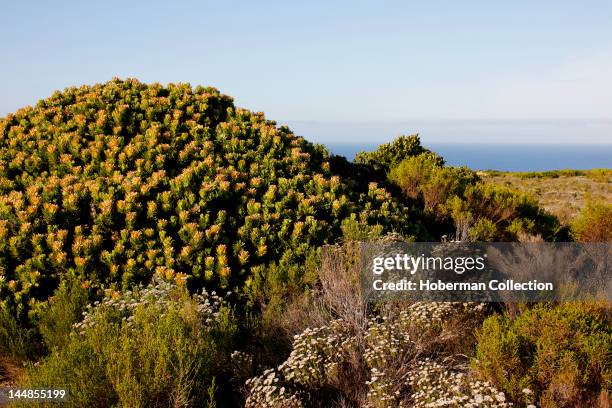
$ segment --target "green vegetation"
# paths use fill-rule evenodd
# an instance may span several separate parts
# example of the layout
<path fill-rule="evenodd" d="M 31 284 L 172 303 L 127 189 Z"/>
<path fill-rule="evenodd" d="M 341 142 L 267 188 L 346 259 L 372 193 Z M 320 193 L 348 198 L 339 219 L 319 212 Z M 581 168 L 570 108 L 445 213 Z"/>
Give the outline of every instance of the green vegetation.
<path fill-rule="evenodd" d="M 373 239 L 500 241 L 531 240 L 610 240 L 610 205 L 589 204 L 577 219 L 563 222 L 540 206 L 532 194 L 494 180 L 509 177 L 447 166 L 441 157 L 423 147 L 417 135 L 402 136 L 372 152 L 361 152 L 353 163 L 303 139 L 259 114 L 235 107 L 231 99 L 212 88 L 141 83 L 135 80 L 114 80 L 104 84 L 68 89 L 0 120 L 0 384 L 70 388 L 70 406 L 181 407 L 271 406 L 416 407 L 445 403 L 508 406 L 510 402 L 552 404 L 585 403 L 606 406 L 610 397 L 610 312 L 601 306 L 524 306 L 510 318 L 509 305 L 454 304 L 448 303 L 374 304 L 365 299 L 359 286 L 359 241 Z M 608 170 L 581 174 L 565 172 L 535 176 L 510 176 L 524 182 L 581 178 L 591 183 L 610 183 Z"/>
<path fill-rule="evenodd" d="M 612 241 L 612 204 L 608 204 L 600 202 L 589 202 L 586 206 L 578 215 L 572 224 L 572 232 L 578 241 L 587 242 L 608 242 Z"/>
<path fill-rule="evenodd" d="M 483 377 L 490 380 L 517 401 L 536 398 L 542 407 L 579 406 L 595 406 L 606 401 L 612 388 L 612 327 L 610 323 L 610 310 L 604 306 L 592 304 L 568 303 L 557 306 L 536 306 L 515 318 L 506 316 L 494 315 L 486 319 L 477 335 L 478 343 L 474 364 Z"/>
<path fill-rule="evenodd" d="M 88 309 L 84 319 L 71 334 L 65 337 L 62 347 L 27 372 L 25 384 L 42 387 L 65 387 L 70 389 L 70 399 L 68 406 L 80 407 L 87 406 L 127 406 L 134 407 L 205 406 L 208 401 L 202 391 L 214 386 L 215 376 L 222 376 L 227 370 L 233 335 L 236 329 L 231 310 L 220 297 L 206 294 L 190 296 L 183 288 L 166 283 L 158 284 L 115 295 Z M 56 336 L 64 332 L 61 327 Z"/>
<path fill-rule="evenodd" d="M 50 350 L 61 349 L 72 332 L 74 325 L 82 320 L 82 314 L 89 302 L 88 292 L 77 280 L 71 281 L 64 281 L 56 291 L 54 295 L 45 303 L 41 309 L 38 326 L 43 342 Z"/>
<path fill-rule="evenodd" d="M 17 360 L 24 360 L 36 353 L 36 330 L 31 328 L 22 327 L 12 312 L 6 307 L 2 306 L 0 309 L 0 351 L 3 357 L 8 357 Z"/>
<path fill-rule="evenodd" d="M 500 241 L 515 240 L 530 235 L 539 236 L 547 240 L 560 240 L 566 238 L 567 234 L 555 217 L 540 209 L 536 201 L 527 196 L 505 188 L 481 182 L 480 177 L 474 172 L 466 168 L 445 167 L 440 157 L 432 153 L 423 153 L 419 155 L 406 158 L 391 168 L 389 172 L 389 180 L 400 188 L 406 197 L 420 202 L 426 215 L 434 219 L 435 224 L 447 225 L 451 223 L 455 226 L 454 238 L 462 240 L 487 241 Z"/>
<path fill-rule="evenodd" d="M 155 275 L 186 282 L 191 287 L 246 289 L 259 268 L 274 262 L 298 262 L 313 248 L 334 240 L 339 235 L 342 221 L 354 215 L 365 224 L 379 224 L 402 233 L 427 238 L 426 232 L 410 219 L 410 209 L 391 198 L 390 194 L 378 185 L 335 175 L 325 149 L 311 144 L 258 114 L 235 108 L 228 97 L 211 88 L 193 88 L 188 85 L 148 86 L 133 80 L 116 80 L 100 85 L 71 88 L 9 116 L 0 122 L 0 274 L 0 298 L 22 318 L 29 312 L 36 314 L 38 301 L 45 301 L 65 277 L 77 279 L 93 289 L 126 289 Z"/>
<path fill-rule="evenodd" d="M 438 165 L 444 165 L 444 160 L 421 145 L 418 135 L 400 136 L 392 142 L 380 145 L 376 151 L 370 152 L 361 152 L 356 155 L 355 160 L 356 163 L 365 165 L 370 167 L 377 171 L 388 172 L 394 166 L 408 157 L 421 155 L 428 152 L 430 157 L 435 160 Z"/>

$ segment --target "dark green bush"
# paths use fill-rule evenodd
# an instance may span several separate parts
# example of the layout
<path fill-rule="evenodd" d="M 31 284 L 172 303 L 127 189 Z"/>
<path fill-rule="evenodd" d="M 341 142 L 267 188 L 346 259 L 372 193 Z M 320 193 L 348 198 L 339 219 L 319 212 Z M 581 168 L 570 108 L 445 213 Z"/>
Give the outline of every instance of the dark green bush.
<path fill-rule="evenodd" d="M 25 360 L 36 356 L 41 350 L 41 346 L 35 329 L 30 328 L 23 325 L 14 317 L 12 312 L 4 305 L 0 302 L 0 357 L 8 357 L 17 360 Z"/>
<path fill-rule="evenodd" d="M 58 349 L 65 345 L 73 329 L 73 325 L 82 319 L 82 313 L 88 303 L 89 297 L 88 289 L 83 288 L 83 284 L 75 280 L 62 282 L 52 297 L 41 306 L 38 328 L 46 346 L 50 350 Z"/>
<path fill-rule="evenodd" d="M 391 168 L 407 158 L 420 155 L 424 153 L 431 153 L 433 157 L 437 157 L 437 165 L 444 165 L 444 160 L 422 146 L 418 135 L 411 135 L 409 136 L 400 136 L 390 143 L 382 144 L 374 152 L 359 152 L 354 159 L 356 163 L 368 165 L 377 171 L 388 172 Z"/>
<path fill-rule="evenodd" d="M 506 316 L 494 315 L 486 319 L 477 334 L 478 343 L 474 365 L 481 375 L 509 394 L 516 402 L 526 402 L 535 397 L 542 407 L 557 407 L 596 406 L 603 401 L 609 403 L 612 381 L 612 330 L 609 307 L 595 304 L 579 303 L 568 303 L 558 306 L 539 305 L 513 318 Z"/>

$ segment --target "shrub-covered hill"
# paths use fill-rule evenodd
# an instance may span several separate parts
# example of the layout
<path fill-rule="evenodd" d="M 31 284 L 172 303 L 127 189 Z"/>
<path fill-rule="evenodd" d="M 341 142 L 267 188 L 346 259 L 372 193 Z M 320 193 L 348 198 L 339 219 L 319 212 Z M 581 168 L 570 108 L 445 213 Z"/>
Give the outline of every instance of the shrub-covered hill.
<path fill-rule="evenodd" d="M 348 219 L 424 238 L 423 231 L 406 206 L 395 201 L 387 191 L 366 179 L 348 178 L 345 161 L 339 176 L 332 167 L 334 161 L 323 147 L 311 144 L 258 114 L 234 107 L 231 99 L 214 89 L 180 84 L 174 85 L 144 84 L 134 80 L 113 80 L 108 83 L 67 89 L 0 120 L 0 301 L 12 303 L 23 312 L 51 294 L 64 275 L 76 276 L 87 286 L 118 289 L 158 274 L 168 279 L 186 280 L 197 286 L 242 288 L 256 267 L 283 260 L 294 261 L 303 258 L 309 249 L 340 237 L 341 224 Z"/>

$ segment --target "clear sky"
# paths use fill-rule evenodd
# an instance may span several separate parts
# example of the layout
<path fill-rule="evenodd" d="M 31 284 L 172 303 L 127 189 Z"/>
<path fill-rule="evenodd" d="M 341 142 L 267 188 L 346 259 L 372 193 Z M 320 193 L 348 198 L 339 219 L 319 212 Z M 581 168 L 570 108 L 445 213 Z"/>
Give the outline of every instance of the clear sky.
<path fill-rule="evenodd" d="M 435 140 L 574 142 L 612 142 L 612 1 L 604 1 L 356 1 L 205 1 L 183 2 L 132 1 L 66 2 L 58 1 L 3 1 L 0 31 L 0 116 L 24 106 L 67 86 L 101 82 L 117 77 L 134 77 L 147 82 L 185 82 L 214 86 L 235 98 L 237 105 L 262 112 L 280 123 L 289 123 L 297 132 L 317 141 L 366 141 L 387 139 L 399 133 L 420 131 L 424 139 Z"/>

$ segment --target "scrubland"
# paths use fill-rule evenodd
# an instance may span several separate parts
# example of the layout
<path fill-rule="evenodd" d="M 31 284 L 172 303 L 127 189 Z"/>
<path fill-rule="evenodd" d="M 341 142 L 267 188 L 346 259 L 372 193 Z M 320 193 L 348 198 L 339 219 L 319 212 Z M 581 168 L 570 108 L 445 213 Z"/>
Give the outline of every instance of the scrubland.
<path fill-rule="evenodd" d="M 612 169 L 596 169 L 592 170 L 566 170 L 543 172 L 480 172 L 484 180 L 503 186 L 521 191 L 534 196 L 542 207 L 556 215 L 562 222 L 570 223 L 583 208 L 590 202 L 612 202 Z"/>
<path fill-rule="evenodd" d="M 180 84 L 163 85 L 116 79 L 104 84 L 67 89 L 0 119 L 0 383 L 29 387 L 69 387 L 69 407 L 381 407 L 472 406 L 609 407 L 612 388 L 612 331 L 609 303 L 513 304 L 371 302 L 361 291 L 358 277 L 359 241 L 371 239 L 490 241 L 611 241 L 610 171 L 549 175 L 485 174 L 446 165 L 443 158 L 421 146 L 418 136 L 402 136 L 372 152 L 362 152 L 351 162 L 303 139 L 262 115 L 235 107 L 231 98 L 214 89 Z"/>

